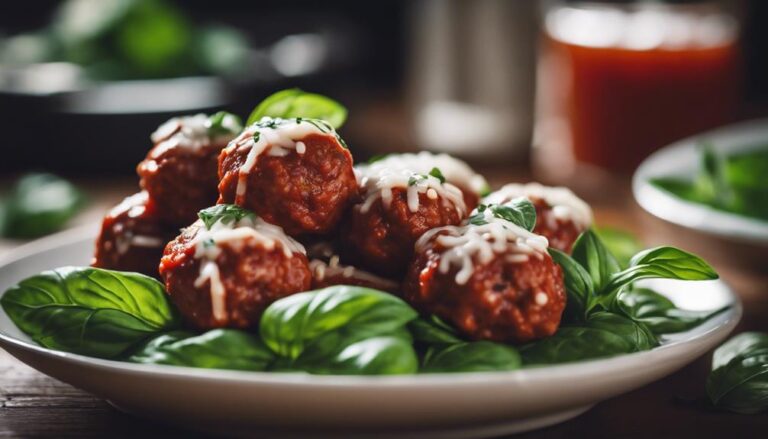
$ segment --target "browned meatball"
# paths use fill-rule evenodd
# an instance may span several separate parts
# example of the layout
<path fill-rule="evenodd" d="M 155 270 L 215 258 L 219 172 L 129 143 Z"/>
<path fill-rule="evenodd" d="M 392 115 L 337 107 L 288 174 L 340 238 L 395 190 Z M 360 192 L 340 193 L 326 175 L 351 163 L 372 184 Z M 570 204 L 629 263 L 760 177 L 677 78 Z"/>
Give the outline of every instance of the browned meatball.
<path fill-rule="evenodd" d="M 525 258 L 519 258 L 520 254 L 494 253 L 490 259 L 483 262 L 478 254 L 472 257 L 471 275 L 461 278 L 460 270 L 467 268 L 448 263 L 449 270 L 441 269 L 441 263 L 446 249 L 439 239 L 448 233 L 440 231 L 419 245 L 403 286 L 404 299 L 423 313 L 436 315 L 455 326 L 459 332 L 472 339 L 490 340 L 513 343 L 523 343 L 551 335 L 556 332 L 565 306 L 566 296 L 561 270 L 546 252 L 536 252 Z"/>
<path fill-rule="evenodd" d="M 590 227 L 592 220 L 592 213 L 590 208 L 585 202 L 574 195 L 569 189 L 561 187 L 547 187 L 537 183 L 519 184 L 512 183 L 504 186 L 486 197 L 482 203 L 502 204 L 523 196 L 533 203 L 536 210 L 537 219 L 534 232 L 548 238 L 550 247 L 570 253 L 573 245 L 580 234 Z"/>
<path fill-rule="evenodd" d="M 257 218 L 246 218 L 234 224 L 217 223 L 209 229 L 199 221 L 189 227 L 166 247 L 160 266 L 160 272 L 164 280 L 168 294 L 188 323 L 199 329 L 226 327 L 241 328 L 256 328 L 264 309 L 274 301 L 295 293 L 308 290 L 311 284 L 311 275 L 303 247 L 285 235 L 279 227 L 264 222 Z"/>
<path fill-rule="evenodd" d="M 219 203 L 233 203 L 251 210 L 266 220 L 282 227 L 292 236 L 328 233 L 337 226 L 343 214 L 359 195 L 354 173 L 352 156 L 332 130 L 319 121 L 267 119 L 250 127 L 228 147 L 224 149 L 219 159 Z"/>
<path fill-rule="evenodd" d="M 362 203 L 354 206 L 349 225 L 342 237 L 348 252 L 354 256 L 349 259 L 359 260 L 360 265 L 378 274 L 394 277 L 402 276 L 413 254 L 414 245 L 421 235 L 433 228 L 448 225 L 457 225 L 463 220 L 465 207 L 456 205 L 439 197 L 433 199 L 425 194 L 418 194 L 419 203 L 417 211 L 411 211 L 408 205 L 407 188 L 394 188 L 389 206 L 381 199 L 374 201 L 367 210 Z"/>
<path fill-rule="evenodd" d="M 587 229 L 568 218 L 559 218 L 554 214 L 552 206 L 542 199 L 531 196 L 531 201 L 535 207 L 537 216 L 534 232 L 543 236 L 549 240 L 549 246 L 556 249 L 570 254 L 574 243 L 579 235 Z"/>
<path fill-rule="evenodd" d="M 219 125 L 211 125 L 211 118 L 224 114 L 221 118 L 236 116 L 219 113 L 210 118 L 202 114 L 172 119 L 162 126 L 153 134 L 152 139 L 155 145 L 137 168 L 141 186 L 159 206 L 158 213 L 167 223 L 181 225 L 189 224 L 195 220 L 198 211 L 216 203 L 218 195 L 217 186 L 218 182 L 217 167 L 219 153 L 236 134 L 240 127 L 237 119 L 223 127 Z M 218 128 L 212 133 L 212 128 Z"/>
<path fill-rule="evenodd" d="M 100 233 L 97 239 L 95 253 L 92 263 L 94 267 L 125 271 L 133 271 L 159 278 L 158 266 L 164 247 L 177 233 L 177 229 L 166 225 L 159 220 L 155 204 L 150 201 L 146 192 L 140 192 L 125 199 L 105 216 Z"/>

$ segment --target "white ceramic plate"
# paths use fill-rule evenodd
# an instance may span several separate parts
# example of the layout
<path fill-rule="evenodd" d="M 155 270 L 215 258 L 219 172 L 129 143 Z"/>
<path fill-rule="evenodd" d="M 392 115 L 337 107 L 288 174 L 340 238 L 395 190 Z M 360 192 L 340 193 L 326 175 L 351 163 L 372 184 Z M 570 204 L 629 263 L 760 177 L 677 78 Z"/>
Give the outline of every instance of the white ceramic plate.
<path fill-rule="evenodd" d="M 693 309 L 713 309 L 730 304 L 730 309 L 691 331 L 670 337 L 655 350 L 600 360 L 508 372 L 452 374 L 390 377 L 317 376 L 302 374 L 258 373 L 134 364 L 98 359 L 44 349 L 34 344 L 14 326 L 5 313 L 0 310 L 0 345 L 17 358 L 39 371 L 106 399 L 121 410 L 191 428 L 230 434 L 304 437 L 308 434 L 338 436 L 457 437 L 494 436 L 533 429 L 560 422 L 579 415 L 600 401 L 635 389 L 674 372 L 720 343 L 735 326 L 741 315 L 741 305 L 725 284 L 719 281 L 695 282 L 666 282 L 654 282 L 654 287 L 666 292 L 681 307 Z M 27 276 L 58 266 L 87 264 L 92 248 L 93 227 L 44 239 L 16 251 L 11 258 L 0 262 L 0 292 Z"/>
<path fill-rule="evenodd" d="M 768 244 L 768 222 L 720 211 L 700 204 L 686 201 L 658 188 L 650 183 L 652 179 L 660 177 L 675 177 L 689 179 L 699 171 L 700 155 L 698 148 L 702 141 L 708 142 L 716 152 L 729 153 L 747 151 L 768 145 L 768 119 L 761 119 L 733 125 L 682 140 L 659 150 L 646 159 L 635 172 L 633 179 L 633 193 L 640 206 L 653 215 L 675 224 L 722 237 L 746 242 Z"/>

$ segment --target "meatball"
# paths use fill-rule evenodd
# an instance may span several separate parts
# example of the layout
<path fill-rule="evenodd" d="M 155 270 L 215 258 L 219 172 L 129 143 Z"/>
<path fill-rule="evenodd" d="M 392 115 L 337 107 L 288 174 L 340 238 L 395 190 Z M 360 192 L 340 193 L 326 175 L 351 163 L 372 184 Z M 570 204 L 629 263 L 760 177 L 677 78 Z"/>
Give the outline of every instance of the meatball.
<path fill-rule="evenodd" d="M 205 329 L 225 327 L 240 328 L 256 328 L 263 312 L 272 302 L 295 293 L 308 290 L 311 284 L 311 275 L 303 247 L 285 234 L 282 229 L 250 214 L 237 220 L 224 218 L 208 226 L 200 220 L 184 230 L 181 235 L 167 245 L 159 267 L 168 293 L 187 322 L 198 329 Z"/>
<path fill-rule="evenodd" d="M 249 127 L 223 151 L 219 158 L 219 203 L 233 203 L 252 210 L 267 221 L 280 226 L 291 236 L 328 233 L 337 226 L 344 213 L 359 195 L 353 168 L 352 156 L 332 127 L 322 121 L 310 119 L 275 119 L 265 118 Z"/>
<path fill-rule="evenodd" d="M 502 204 L 520 197 L 528 198 L 536 208 L 537 219 L 534 232 L 546 237 L 549 241 L 549 246 L 567 253 L 571 252 L 574 243 L 580 234 L 591 226 L 593 216 L 589 205 L 575 195 L 569 189 L 562 187 L 547 187 L 534 182 L 527 184 L 509 184 L 488 195 L 482 202 L 489 204 Z"/>
<path fill-rule="evenodd" d="M 446 182 L 451 183 L 462 191 L 468 212 L 476 207 L 481 197 L 489 191 L 489 185 L 483 176 L 477 173 L 464 162 L 444 153 L 437 154 L 425 151 L 417 153 L 390 154 L 371 163 L 358 165 L 357 169 L 359 173 L 368 174 L 374 173 L 381 169 L 406 169 L 419 174 L 427 174 L 434 169 L 439 169 Z"/>
<path fill-rule="evenodd" d="M 124 271 L 133 271 L 159 278 L 158 264 L 163 253 L 163 248 L 177 233 L 178 229 L 166 225 L 160 221 L 155 204 L 150 201 L 147 192 L 141 192 L 126 198 L 109 212 L 104 218 L 101 230 L 96 242 L 95 254 L 91 264 L 95 267 Z"/>
<path fill-rule="evenodd" d="M 235 116 L 224 112 L 209 117 L 202 114 L 171 119 L 160 127 L 152 136 L 154 146 L 137 168 L 141 186 L 160 207 L 158 214 L 167 222 L 181 226 L 189 224 L 195 220 L 198 211 L 215 203 L 218 196 L 217 186 L 218 182 L 217 167 L 219 153 L 241 129 L 239 119 Z"/>
<path fill-rule="evenodd" d="M 334 255 L 328 262 L 318 259 L 314 259 L 309 262 L 310 269 L 312 273 L 312 289 L 319 289 L 335 285 L 352 285 L 365 287 L 388 292 L 395 294 L 399 293 L 399 285 L 396 281 L 378 276 L 350 265 L 340 264 L 338 255 Z"/>
<path fill-rule="evenodd" d="M 345 252 L 366 268 L 378 274 L 394 277 L 403 276 L 412 255 L 414 245 L 421 235 L 432 228 L 459 224 L 465 218 L 467 211 L 462 192 L 455 186 L 429 174 L 416 174 L 406 170 L 383 169 L 371 174 L 359 174 L 365 200 L 353 207 L 346 233 L 342 235 L 345 246 Z"/>
<path fill-rule="evenodd" d="M 546 239 L 503 220 L 487 218 L 488 224 L 440 228 L 426 233 L 417 244 L 417 249 L 403 286 L 403 298 L 423 313 L 435 315 L 454 325 L 460 333 L 471 339 L 518 343 L 524 343 L 554 334 L 559 326 L 566 299 L 565 289 L 561 269 L 546 252 Z"/>

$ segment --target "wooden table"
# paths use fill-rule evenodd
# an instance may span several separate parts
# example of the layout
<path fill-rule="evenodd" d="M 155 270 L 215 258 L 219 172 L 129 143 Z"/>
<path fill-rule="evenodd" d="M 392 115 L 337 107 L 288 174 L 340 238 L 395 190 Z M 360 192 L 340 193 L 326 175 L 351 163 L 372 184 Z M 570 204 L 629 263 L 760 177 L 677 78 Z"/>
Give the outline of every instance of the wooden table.
<path fill-rule="evenodd" d="M 710 355 L 708 354 L 671 376 L 633 392 L 605 401 L 578 418 L 559 425 L 523 435 L 532 438 L 607 437 L 693 437 L 697 438 L 720 437 L 767 437 L 768 415 L 749 416 L 712 412 L 696 401 L 704 396 L 704 383 L 709 367 Z M 166 437 L 177 435 L 191 436 L 188 432 L 122 414 L 100 399 L 34 371 L 0 350 L 0 437 L 73 437 L 118 436 Z M 634 231 L 650 244 L 658 244 L 660 239 L 670 235 L 661 233 L 662 223 L 652 220 L 635 206 L 629 193 L 627 180 L 621 180 L 599 185 L 580 192 L 595 208 L 598 224 L 617 226 Z M 738 330 L 755 330 L 768 331 L 768 273 L 734 264 L 720 263 L 716 265 L 724 280 L 730 284 L 743 300 L 745 314 Z M 87 185 L 100 188 L 93 192 L 91 209 L 78 220 L 85 223 L 98 217 L 107 207 L 132 190 L 133 182 L 111 182 Z M 526 173 L 507 170 L 488 170 L 494 182 L 524 179 Z M 16 243 L 2 242 L 0 251 L 10 251 Z M 695 238 L 687 238 L 693 246 Z"/>

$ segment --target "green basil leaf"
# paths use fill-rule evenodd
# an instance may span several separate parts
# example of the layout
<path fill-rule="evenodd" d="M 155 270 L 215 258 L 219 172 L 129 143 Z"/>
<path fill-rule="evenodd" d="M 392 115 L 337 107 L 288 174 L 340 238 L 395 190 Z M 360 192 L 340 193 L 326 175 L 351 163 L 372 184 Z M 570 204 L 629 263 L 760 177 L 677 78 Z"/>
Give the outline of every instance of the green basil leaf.
<path fill-rule="evenodd" d="M 572 258 L 584 268 L 589 274 L 593 284 L 595 291 L 599 292 L 608 282 L 613 275 L 620 270 L 619 263 L 603 244 L 595 233 L 590 230 L 587 230 L 578 237 L 573 246 L 572 254 Z"/>
<path fill-rule="evenodd" d="M 427 319 L 423 318 L 419 318 L 412 321 L 407 325 L 412 335 L 415 342 L 430 345 L 453 344 L 463 342 L 454 329 L 438 317 L 433 315 Z"/>
<path fill-rule="evenodd" d="M 630 262 L 630 267 L 613 275 L 609 281 L 601 291 L 602 295 L 616 294 L 621 288 L 639 279 L 656 278 L 687 280 L 708 280 L 717 279 L 718 275 L 711 266 L 698 256 L 673 247 L 657 247 L 642 251 L 634 256 Z"/>
<path fill-rule="evenodd" d="M 488 207 L 495 217 L 506 220 L 527 230 L 532 231 L 536 224 L 536 211 L 532 202 L 528 199 L 524 197 L 520 197 L 500 205 L 489 205 Z"/>
<path fill-rule="evenodd" d="M 73 217 L 80 211 L 84 203 L 84 198 L 81 192 L 73 185 L 67 181 L 51 174 L 34 173 L 25 176 L 18 180 L 3 204 L 0 235 L 16 238 L 32 238 L 58 231 Z"/>
<path fill-rule="evenodd" d="M 310 345 L 293 364 L 292 368 L 315 374 L 364 375 L 387 375 L 412 374 L 418 372 L 418 359 L 411 340 L 407 333 L 398 331 L 393 335 L 382 335 L 361 339 L 349 343 L 342 341 L 331 344 L 339 348 L 327 351 L 314 344 Z M 320 339 L 327 339 L 327 336 L 321 336 Z"/>
<path fill-rule="evenodd" d="M 564 282 L 567 294 L 566 308 L 564 312 L 563 318 L 565 322 L 578 323 L 583 322 L 592 306 L 594 292 L 594 288 L 591 277 L 587 271 L 573 259 L 565 253 L 549 247 L 548 251 L 554 261 L 561 267 L 564 277 Z"/>
<path fill-rule="evenodd" d="M 713 357 L 712 370 L 707 380 L 706 389 L 712 403 L 720 408 L 738 413 L 753 414 L 762 412 L 768 409 L 768 334 L 753 332 L 739 334 L 727 342 L 716 350 Z"/>
<path fill-rule="evenodd" d="M 430 170 L 429 175 L 434 177 L 438 179 L 441 183 L 445 183 L 446 179 L 439 168 L 435 167 L 434 167 Z"/>
<path fill-rule="evenodd" d="M 255 108 L 247 120 L 247 125 L 251 125 L 265 117 L 289 119 L 287 118 L 307 118 L 324 120 L 336 129 L 340 128 L 345 122 L 347 115 L 347 109 L 336 101 L 322 95 L 310 93 L 294 88 L 278 92 L 268 97 Z"/>
<path fill-rule="evenodd" d="M 228 136 L 233 136 L 239 133 L 243 128 L 241 119 L 236 115 L 223 111 L 210 115 L 206 124 L 209 137 Z"/>
<path fill-rule="evenodd" d="M 417 312 L 400 299 L 390 294 L 369 288 L 341 285 L 293 295 L 279 300 L 270 305 L 263 315 L 260 324 L 260 334 L 263 340 L 272 350 L 280 355 L 293 359 L 297 358 L 310 343 L 317 343 L 320 336 L 331 337 L 332 333 L 338 333 L 338 339 L 348 339 L 354 335 L 355 341 L 403 330 L 406 324 L 417 317 Z"/>
<path fill-rule="evenodd" d="M 215 223 L 220 222 L 227 224 L 235 223 L 248 216 L 254 215 L 254 213 L 237 205 L 227 204 L 219 204 L 199 211 L 198 216 L 203 222 L 207 229 L 210 229 Z"/>
<path fill-rule="evenodd" d="M 620 315 L 602 311 L 591 314 L 585 325 L 575 326 L 563 326 L 553 336 L 531 343 L 520 348 L 524 364 L 529 365 L 553 364 L 594 359 L 647 350 L 651 349 L 658 344 L 658 340 L 645 326 Z"/>
<path fill-rule="evenodd" d="M 120 272 L 87 267 L 63 267 L 33 276 L 6 290 L 0 301 L 6 313 L 19 328 L 44 347 L 104 358 L 114 358 L 149 337 L 177 328 L 180 324 L 178 316 L 169 301 L 162 284 L 153 278 L 136 273 Z"/>
<path fill-rule="evenodd" d="M 609 252 L 610 254 L 614 255 L 622 269 L 628 267 L 632 256 L 642 250 L 642 245 L 638 239 L 632 234 L 628 232 L 614 228 L 609 228 L 602 227 L 598 228 L 594 228 L 593 231 Z"/>
<path fill-rule="evenodd" d="M 476 342 L 463 342 L 435 348 L 426 356 L 420 372 L 425 373 L 481 372 L 486 371 L 506 371 L 519 369 L 521 365 L 521 356 L 514 347 L 488 341 L 478 341 Z"/>
<path fill-rule="evenodd" d="M 618 296 L 618 305 L 622 312 L 634 320 L 644 324 L 655 334 L 664 334 L 675 333 L 689 330 L 727 309 L 727 307 L 711 311 L 694 311 L 677 308 L 668 298 L 650 289 L 644 288 L 636 288 L 626 291 L 622 291 Z"/>
<path fill-rule="evenodd" d="M 260 371 L 267 370 L 275 356 L 256 336 L 243 331 L 232 329 L 215 329 L 199 335 L 181 331 L 172 332 L 158 336 L 147 342 L 129 357 L 128 361 L 147 364 L 161 364 L 203 368 Z"/>

